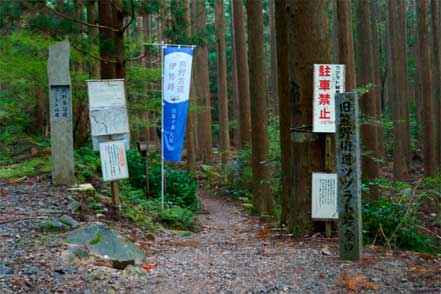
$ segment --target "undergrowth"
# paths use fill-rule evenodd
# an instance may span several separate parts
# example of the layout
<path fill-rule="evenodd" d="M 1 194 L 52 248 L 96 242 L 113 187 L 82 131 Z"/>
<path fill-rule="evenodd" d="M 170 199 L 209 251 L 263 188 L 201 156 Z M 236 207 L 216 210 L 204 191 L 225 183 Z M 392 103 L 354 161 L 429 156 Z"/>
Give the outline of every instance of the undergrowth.
<path fill-rule="evenodd" d="M 430 229 L 426 228 L 422 220 L 423 209 L 429 205 L 439 204 L 441 200 L 441 178 L 436 179 L 426 179 L 417 184 L 413 187 L 406 183 L 400 182 L 392 182 L 385 179 L 380 179 L 370 183 L 363 188 L 365 193 L 373 186 L 378 187 L 380 195 L 378 201 L 365 201 L 363 207 L 363 234 L 365 243 L 383 245 L 391 249 L 401 249 L 418 251 L 423 252 L 434 252 L 441 247 L 441 246 L 430 233 Z"/>

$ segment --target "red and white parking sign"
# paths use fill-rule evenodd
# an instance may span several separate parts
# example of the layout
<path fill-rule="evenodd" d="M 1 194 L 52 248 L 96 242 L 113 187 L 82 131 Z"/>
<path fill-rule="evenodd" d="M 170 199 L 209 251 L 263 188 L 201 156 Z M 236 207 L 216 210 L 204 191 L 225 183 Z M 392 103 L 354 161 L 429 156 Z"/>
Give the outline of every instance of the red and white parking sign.
<path fill-rule="evenodd" d="M 335 133 L 336 129 L 335 122 L 335 94 L 345 92 L 345 69 L 344 65 L 336 64 L 314 64 L 314 71 L 313 112 L 313 132 L 326 133 Z"/>

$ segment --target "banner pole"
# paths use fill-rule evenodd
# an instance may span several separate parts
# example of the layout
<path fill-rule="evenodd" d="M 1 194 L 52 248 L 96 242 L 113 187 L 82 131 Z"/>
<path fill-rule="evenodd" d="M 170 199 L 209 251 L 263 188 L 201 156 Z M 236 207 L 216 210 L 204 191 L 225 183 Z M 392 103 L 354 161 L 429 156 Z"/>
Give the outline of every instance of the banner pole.
<path fill-rule="evenodd" d="M 161 100 L 161 207 L 163 211 L 164 209 L 164 204 L 165 184 L 165 180 L 164 173 L 165 175 L 164 166 L 164 50 L 164 41 L 161 41 L 161 87 L 162 91 Z"/>

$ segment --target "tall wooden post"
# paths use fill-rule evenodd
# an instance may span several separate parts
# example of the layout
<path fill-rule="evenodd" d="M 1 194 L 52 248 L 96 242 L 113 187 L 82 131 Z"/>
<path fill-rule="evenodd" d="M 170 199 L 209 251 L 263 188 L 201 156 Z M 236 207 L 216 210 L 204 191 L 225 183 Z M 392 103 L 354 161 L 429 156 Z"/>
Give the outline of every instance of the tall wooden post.
<path fill-rule="evenodd" d="M 48 70 L 49 83 L 50 105 L 51 150 L 52 174 L 52 183 L 56 185 L 71 185 L 75 183 L 74 172 L 73 145 L 72 110 L 71 85 L 71 80 L 69 70 L 69 62 L 70 50 L 68 41 L 63 41 L 49 47 Z"/>
<path fill-rule="evenodd" d="M 361 210 L 361 177 L 360 154 L 360 130 L 358 96 L 356 93 L 342 93 L 336 95 L 336 139 L 337 161 L 338 189 L 339 236 L 340 254 L 341 258 L 347 260 L 360 260 L 362 252 L 362 233 Z"/>

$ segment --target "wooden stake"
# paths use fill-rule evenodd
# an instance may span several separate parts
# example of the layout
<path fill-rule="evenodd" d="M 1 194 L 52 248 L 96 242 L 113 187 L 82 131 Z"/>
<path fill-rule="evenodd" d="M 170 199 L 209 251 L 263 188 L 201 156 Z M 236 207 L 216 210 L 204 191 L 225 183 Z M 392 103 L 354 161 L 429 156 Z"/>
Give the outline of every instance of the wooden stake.
<path fill-rule="evenodd" d="M 113 206 L 116 207 L 121 205 L 120 195 L 119 190 L 119 182 L 117 181 L 112 181 L 111 183 L 112 201 Z"/>
<path fill-rule="evenodd" d="M 325 171 L 327 172 L 331 172 L 332 170 L 332 135 L 330 134 L 326 134 L 325 143 Z M 332 235 L 332 221 L 326 219 L 325 224 L 325 236 L 329 239 Z"/>

